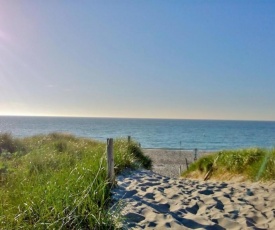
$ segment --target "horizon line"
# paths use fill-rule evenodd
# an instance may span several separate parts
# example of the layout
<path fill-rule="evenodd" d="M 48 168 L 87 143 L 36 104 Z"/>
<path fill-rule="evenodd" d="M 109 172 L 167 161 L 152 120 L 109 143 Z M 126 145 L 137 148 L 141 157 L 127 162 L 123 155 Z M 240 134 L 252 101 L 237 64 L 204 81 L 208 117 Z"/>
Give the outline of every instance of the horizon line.
<path fill-rule="evenodd" d="M 0 114 L 0 117 L 41 117 L 47 118 L 45 117 L 54 118 L 85 118 L 104 119 L 127 119 L 152 120 L 184 120 L 211 121 L 246 121 L 265 122 L 275 122 L 275 120 L 267 120 L 247 119 L 229 119 L 223 118 L 225 119 L 217 118 L 171 118 L 151 117 L 122 117 L 102 116 L 101 117 L 95 116 L 78 116 L 58 115 L 14 115 Z"/>

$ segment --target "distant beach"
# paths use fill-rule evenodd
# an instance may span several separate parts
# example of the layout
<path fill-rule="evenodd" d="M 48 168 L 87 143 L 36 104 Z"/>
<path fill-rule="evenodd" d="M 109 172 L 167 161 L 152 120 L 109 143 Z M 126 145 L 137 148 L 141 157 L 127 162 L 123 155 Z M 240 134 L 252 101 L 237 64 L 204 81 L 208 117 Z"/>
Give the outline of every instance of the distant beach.
<path fill-rule="evenodd" d="M 179 177 L 179 172 L 181 171 L 182 172 L 186 170 L 188 165 L 190 165 L 197 157 L 197 159 L 203 156 L 203 155 L 211 153 L 213 151 L 207 151 L 197 150 L 197 154 L 195 156 L 195 150 L 182 150 L 160 149 L 143 149 L 144 154 L 148 156 L 152 159 L 153 163 L 153 167 L 152 171 L 161 175 L 170 177 L 175 178 Z"/>

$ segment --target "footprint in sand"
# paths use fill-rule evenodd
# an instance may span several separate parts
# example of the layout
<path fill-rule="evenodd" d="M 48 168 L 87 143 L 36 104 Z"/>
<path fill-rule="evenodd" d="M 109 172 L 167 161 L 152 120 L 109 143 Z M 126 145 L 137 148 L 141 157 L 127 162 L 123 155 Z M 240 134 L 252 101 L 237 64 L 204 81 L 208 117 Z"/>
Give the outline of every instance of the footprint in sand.
<path fill-rule="evenodd" d="M 247 188 L 244 184 L 215 183 L 172 179 L 145 170 L 141 170 L 129 175 L 120 176 L 118 179 L 118 187 L 112 191 L 115 200 L 122 199 L 125 206 L 122 211 L 125 218 L 125 229 L 187 229 L 209 229 L 213 230 L 217 229 L 275 229 L 275 186 L 270 188 L 262 185 Z"/>

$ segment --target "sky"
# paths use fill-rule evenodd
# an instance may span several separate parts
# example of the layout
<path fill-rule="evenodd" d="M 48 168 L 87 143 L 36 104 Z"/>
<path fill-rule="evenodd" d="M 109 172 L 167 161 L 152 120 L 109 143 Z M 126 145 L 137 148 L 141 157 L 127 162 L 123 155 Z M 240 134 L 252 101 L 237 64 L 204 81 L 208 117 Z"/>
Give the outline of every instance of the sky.
<path fill-rule="evenodd" d="M 275 1 L 263 0 L 233 0 L 229 1 L 181 0 L 100 0 L 96 1 L 88 0 L 75 1 L 71 0 L 32 0 L 18 1 L 0 0 L 0 115 L 51 116 L 148 118 L 197 119 L 264 120 L 275 120 Z"/>

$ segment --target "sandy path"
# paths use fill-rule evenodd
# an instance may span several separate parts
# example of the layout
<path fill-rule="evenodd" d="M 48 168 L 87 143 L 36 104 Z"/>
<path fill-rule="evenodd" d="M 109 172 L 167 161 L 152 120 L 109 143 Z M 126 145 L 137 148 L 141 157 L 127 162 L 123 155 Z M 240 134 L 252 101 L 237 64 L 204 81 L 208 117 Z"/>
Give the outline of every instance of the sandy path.
<path fill-rule="evenodd" d="M 118 186 L 113 192 L 113 199 L 122 201 L 125 206 L 122 212 L 127 219 L 125 223 L 126 229 L 165 229 L 169 228 L 174 229 L 275 229 L 275 185 L 266 186 L 257 184 L 253 184 L 247 185 L 243 183 L 228 183 L 208 182 L 189 180 L 173 179 L 145 170 L 139 170 L 126 175 L 117 176 Z"/>

